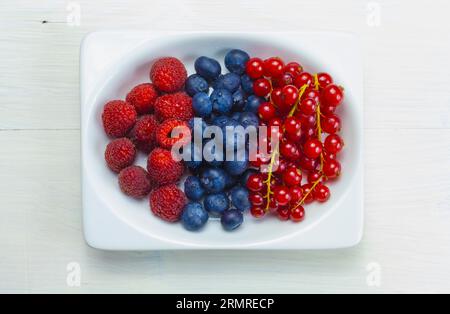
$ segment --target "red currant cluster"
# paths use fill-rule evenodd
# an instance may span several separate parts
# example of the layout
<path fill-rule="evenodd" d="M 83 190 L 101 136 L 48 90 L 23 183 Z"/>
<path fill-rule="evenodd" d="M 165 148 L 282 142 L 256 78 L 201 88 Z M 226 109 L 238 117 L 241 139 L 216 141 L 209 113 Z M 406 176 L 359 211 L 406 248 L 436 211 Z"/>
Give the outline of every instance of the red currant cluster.
<path fill-rule="evenodd" d="M 326 73 L 311 74 L 305 71 L 299 63 L 293 62 L 286 64 L 278 56 L 263 60 L 254 57 L 247 62 L 246 69 L 248 76 L 254 80 L 253 90 L 256 95 L 267 99 L 258 109 L 261 124 L 270 128 L 274 126 L 278 127 L 279 144 L 275 147 L 271 147 L 270 142 L 265 143 L 271 158 L 259 158 L 251 163 L 255 167 L 266 165 L 267 172 L 254 174 L 248 178 L 247 186 L 250 191 L 251 212 L 254 217 L 259 218 L 273 212 L 282 220 L 302 221 L 305 216 L 304 205 L 315 201 L 326 202 L 330 197 L 330 189 L 324 184 L 329 180 L 333 180 L 339 177 L 341 170 L 341 165 L 337 159 L 338 153 L 343 149 L 344 143 L 341 137 L 337 134 L 341 129 L 341 120 L 335 112 L 344 100 L 343 88 L 334 84 L 331 76 Z M 324 139 L 324 132 L 329 135 Z"/>

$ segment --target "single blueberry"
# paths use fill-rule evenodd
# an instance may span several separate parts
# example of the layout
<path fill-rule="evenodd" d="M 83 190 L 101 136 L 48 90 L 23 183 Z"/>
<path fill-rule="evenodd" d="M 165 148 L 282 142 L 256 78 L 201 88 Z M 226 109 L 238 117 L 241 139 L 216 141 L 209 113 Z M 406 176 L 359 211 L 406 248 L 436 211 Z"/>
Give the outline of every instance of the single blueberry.
<path fill-rule="evenodd" d="M 230 204 L 228 196 L 224 193 L 218 193 L 214 194 L 211 194 L 205 197 L 204 202 L 204 206 L 206 210 L 210 213 L 215 216 L 219 216 L 225 211 L 228 209 Z"/>
<path fill-rule="evenodd" d="M 250 112 L 257 113 L 260 105 L 264 102 L 264 99 L 254 95 L 252 95 L 248 97 L 244 109 L 245 112 Z"/>
<path fill-rule="evenodd" d="M 221 192 L 225 189 L 226 183 L 226 177 L 227 175 L 225 171 L 219 168 L 206 168 L 201 172 L 200 177 L 201 182 L 203 187 L 205 188 L 208 193 L 217 193 Z"/>
<path fill-rule="evenodd" d="M 185 194 L 190 200 L 197 201 L 201 200 L 204 196 L 205 195 L 205 191 L 201 184 L 200 180 L 198 177 L 194 176 L 188 176 L 185 181 L 184 186 L 184 190 Z"/>
<path fill-rule="evenodd" d="M 247 52 L 237 49 L 233 49 L 226 54 L 224 62 L 226 67 L 230 72 L 235 73 L 240 75 L 244 73 L 245 71 L 246 64 L 250 57 Z"/>
<path fill-rule="evenodd" d="M 209 85 L 207 81 L 199 75 L 197 74 L 193 74 L 187 78 L 185 85 L 185 89 L 186 91 L 191 97 L 201 92 L 206 93 L 208 93 L 209 89 Z"/>
<path fill-rule="evenodd" d="M 208 117 L 211 114 L 212 110 L 212 103 L 210 98 L 207 94 L 203 92 L 196 93 L 192 100 L 192 107 L 196 116 L 206 118 L 204 117 Z"/>
<path fill-rule="evenodd" d="M 238 90 L 234 92 L 232 96 L 233 102 L 232 110 L 235 111 L 241 111 L 244 109 L 246 102 L 246 97 L 245 93 L 242 89 L 238 89 Z"/>
<path fill-rule="evenodd" d="M 231 191 L 231 199 L 233 206 L 242 211 L 246 211 L 250 209 L 251 205 L 250 201 L 249 200 L 249 192 L 247 188 L 240 186 L 235 186 Z"/>
<path fill-rule="evenodd" d="M 184 207 L 181 217 L 181 221 L 183 225 L 187 230 L 192 231 L 197 231 L 201 229 L 207 222 L 209 218 L 208 212 L 203 208 L 202 204 L 195 202 L 189 203 Z"/>
<path fill-rule="evenodd" d="M 243 112 L 240 117 L 240 119 L 239 121 L 241 125 L 245 128 L 246 128 L 249 126 L 253 126 L 256 128 L 260 127 L 259 126 L 259 119 L 257 115 L 255 113 L 251 112 Z"/>
<path fill-rule="evenodd" d="M 224 229 L 228 231 L 230 231 L 234 230 L 240 226 L 243 222 L 243 214 L 240 210 L 236 209 L 231 209 L 227 210 L 222 214 L 221 219 L 221 223 Z"/>
<path fill-rule="evenodd" d="M 246 186 L 248 179 L 252 174 L 256 174 L 259 172 L 255 169 L 247 169 L 240 178 L 242 186 Z"/>
<path fill-rule="evenodd" d="M 248 167 L 248 160 L 233 160 L 231 161 L 225 161 L 224 164 L 224 168 L 227 173 L 231 175 L 236 176 L 240 175 L 246 171 Z"/>
<path fill-rule="evenodd" d="M 218 61 L 214 59 L 203 56 L 202 56 L 195 60 L 194 66 L 197 73 L 198 74 L 208 81 L 213 81 L 218 78 L 221 73 L 221 67 Z"/>
<path fill-rule="evenodd" d="M 234 73 L 227 73 L 227 74 L 219 76 L 219 77 L 213 84 L 213 88 L 216 89 L 225 89 L 232 93 L 236 92 L 240 86 L 240 76 Z"/>
<path fill-rule="evenodd" d="M 217 89 L 215 90 L 214 90 L 210 97 L 212 104 L 214 112 L 216 112 L 220 114 L 228 114 L 231 110 L 233 103 L 232 95 L 228 90 L 224 89 Z"/>
<path fill-rule="evenodd" d="M 250 95 L 254 94 L 253 87 L 253 81 L 247 74 L 243 74 L 241 77 L 241 84 L 243 91 L 249 95 Z"/>

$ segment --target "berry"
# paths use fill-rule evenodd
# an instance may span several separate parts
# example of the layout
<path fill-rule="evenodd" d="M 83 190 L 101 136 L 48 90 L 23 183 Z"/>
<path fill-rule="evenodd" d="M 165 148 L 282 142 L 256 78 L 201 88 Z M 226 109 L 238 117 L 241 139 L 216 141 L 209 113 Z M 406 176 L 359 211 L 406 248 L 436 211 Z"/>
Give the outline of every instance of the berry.
<path fill-rule="evenodd" d="M 143 198 L 149 194 L 153 186 L 150 179 L 148 172 L 141 167 L 137 166 L 131 166 L 122 170 L 119 174 L 118 179 L 120 188 L 124 194 L 134 198 Z"/>
<path fill-rule="evenodd" d="M 243 110 L 246 104 L 246 98 L 247 98 L 244 91 L 241 89 L 239 89 L 232 94 L 232 99 L 233 103 L 232 110 L 236 112 L 233 114 L 238 114 L 239 116 L 239 112 Z"/>
<path fill-rule="evenodd" d="M 310 139 L 304 144 L 303 149 L 303 151 L 306 156 L 312 159 L 316 159 L 317 158 L 321 155 L 322 151 L 322 144 L 319 140 L 315 139 Z"/>
<path fill-rule="evenodd" d="M 304 94 L 303 93 L 302 99 L 310 98 L 317 102 L 318 104 L 320 100 L 320 92 L 313 88 L 307 88 L 307 89 Z"/>
<path fill-rule="evenodd" d="M 244 186 L 246 186 L 248 178 L 253 174 L 257 174 L 259 172 L 255 169 L 247 169 L 243 174 L 240 179 L 240 183 Z"/>
<path fill-rule="evenodd" d="M 255 95 L 262 97 L 266 97 L 270 92 L 271 90 L 271 86 L 270 81 L 265 78 L 262 78 L 255 80 L 253 84 L 253 88 Z"/>
<path fill-rule="evenodd" d="M 181 217 L 184 207 L 186 203 L 186 199 L 184 193 L 173 184 L 169 184 L 158 188 L 154 190 L 150 193 L 149 201 L 151 210 L 156 216 L 166 221 L 170 222 L 174 222 L 178 221 Z"/>
<path fill-rule="evenodd" d="M 255 193 L 253 192 L 249 194 L 249 199 L 250 203 L 254 206 L 262 206 L 264 204 L 264 200 L 263 196 L 259 193 Z"/>
<path fill-rule="evenodd" d="M 265 59 L 263 64 L 264 74 L 267 77 L 276 77 L 281 75 L 283 71 L 284 65 L 283 61 L 280 58 L 276 57 Z"/>
<path fill-rule="evenodd" d="M 330 191 L 328 187 L 322 184 L 318 184 L 315 188 L 313 194 L 314 192 L 314 196 L 315 200 L 316 200 L 323 203 L 324 202 L 328 201 L 330 197 Z"/>
<path fill-rule="evenodd" d="M 301 74 L 297 75 L 294 79 L 294 85 L 298 88 L 300 89 L 301 88 L 305 85 L 312 85 L 313 80 L 313 76 L 310 73 L 306 72 L 302 72 Z"/>
<path fill-rule="evenodd" d="M 297 146 L 291 142 L 289 141 L 285 141 L 280 144 L 280 151 L 281 155 L 290 160 L 297 160 L 300 156 L 300 152 Z"/>
<path fill-rule="evenodd" d="M 245 72 L 245 68 L 248 61 L 249 61 L 250 57 L 247 52 L 237 49 L 233 49 L 226 54 L 224 61 L 226 67 L 230 72 L 235 73 L 241 75 Z"/>
<path fill-rule="evenodd" d="M 105 152 L 105 159 L 108 166 L 113 172 L 119 173 L 123 169 L 133 164 L 136 156 L 136 150 L 134 145 L 128 138 L 124 138 L 114 140 L 107 145 Z"/>
<path fill-rule="evenodd" d="M 287 207 L 283 207 L 278 209 L 277 210 L 277 215 L 280 220 L 285 221 L 289 220 L 290 216 L 290 211 Z"/>
<path fill-rule="evenodd" d="M 296 222 L 300 222 L 304 220 L 305 216 L 305 211 L 304 207 L 300 206 L 297 207 L 291 210 L 290 217 L 292 221 Z"/>
<path fill-rule="evenodd" d="M 258 111 L 259 117 L 262 120 L 267 122 L 268 121 L 276 117 L 276 109 L 271 103 L 267 102 L 260 104 Z"/>
<path fill-rule="evenodd" d="M 317 107 L 317 103 L 314 99 L 310 98 L 306 98 L 302 100 L 299 107 L 301 112 L 305 115 L 309 116 L 314 114 L 315 112 L 316 114 Z"/>
<path fill-rule="evenodd" d="M 299 186 L 292 186 L 289 190 L 289 192 L 291 196 L 291 203 L 294 204 L 298 203 L 303 197 L 303 191 L 301 187 Z"/>
<path fill-rule="evenodd" d="M 247 98 L 247 102 L 244 107 L 244 111 L 247 112 L 257 113 L 260 106 L 265 100 L 264 99 L 254 95 L 252 95 Z"/>
<path fill-rule="evenodd" d="M 199 75 L 197 74 L 191 74 L 187 79 L 185 85 L 185 89 L 188 94 L 192 97 L 196 95 L 198 93 L 205 93 L 207 94 L 209 90 L 209 85 L 207 81 Z"/>
<path fill-rule="evenodd" d="M 197 231 L 201 229 L 207 222 L 209 218 L 209 216 L 207 212 L 200 203 L 196 202 L 192 202 L 187 204 L 184 208 L 181 216 L 181 220 L 182 224 L 186 230 L 193 231 Z"/>
<path fill-rule="evenodd" d="M 155 137 L 156 131 L 158 127 L 158 123 L 153 115 L 144 115 L 138 120 L 133 128 L 130 132 L 129 136 L 136 145 L 138 149 L 139 149 L 148 154 L 154 147 L 155 143 Z"/>
<path fill-rule="evenodd" d="M 236 160 L 225 161 L 224 164 L 224 168 L 227 173 L 233 176 L 238 176 L 242 174 L 247 170 L 248 166 L 248 162 L 247 158 L 244 160 L 239 160 L 235 157 Z"/>
<path fill-rule="evenodd" d="M 330 105 L 322 103 L 320 106 L 321 113 L 325 115 L 329 115 L 334 114 L 337 108 L 337 107 Z"/>
<path fill-rule="evenodd" d="M 246 184 L 248 189 L 253 192 L 258 192 L 262 191 L 264 185 L 263 178 L 261 174 L 253 174 L 248 177 L 247 184 Z"/>
<path fill-rule="evenodd" d="M 274 192 L 274 197 L 278 205 L 283 206 L 288 205 L 291 200 L 291 196 L 289 192 L 289 188 L 288 188 L 284 186 L 276 186 L 274 189 L 273 194 Z"/>
<path fill-rule="evenodd" d="M 231 201 L 233 205 L 233 206 L 242 211 L 246 211 L 250 209 L 251 205 L 249 198 L 249 192 L 245 187 L 237 186 L 231 190 Z"/>
<path fill-rule="evenodd" d="M 341 122 L 340 118 L 337 115 L 333 114 L 331 115 L 325 116 L 321 118 L 321 123 L 322 129 L 325 133 L 334 134 L 340 131 L 341 129 Z"/>
<path fill-rule="evenodd" d="M 220 216 L 223 212 L 229 208 L 230 204 L 228 196 L 224 193 L 220 193 L 212 194 L 206 196 L 204 200 L 204 206 L 206 210 L 210 213 L 215 216 Z"/>
<path fill-rule="evenodd" d="M 107 135 L 114 138 L 123 137 L 129 132 L 134 125 L 136 121 L 137 117 L 137 113 L 134 107 L 130 104 L 124 101 L 119 100 L 115 100 L 107 103 L 104 107 L 102 115 L 102 118 L 104 129 Z"/>
<path fill-rule="evenodd" d="M 330 160 L 324 163 L 323 172 L 325 176 L 329 179 L 334 179 L 340 176 L 341 170 L 341 164 L 336 160 Z"/>
<path fill-rule="evenodd" d="M 243 74 L 241 77 L 241 85 L 243 90 L 246 94 L 251 95 L 253 94 L 253 81 L 247 74 Z"/>
<path fill-rule="evenodd" d="M 341 104 L 344 98 L 344 94 L 342 89 L 338 86 L 333 84 L 326 87 L 325 87 L 322 93 L 323 102 L 327 104 L 332 106 L 337 107 Z"/>
<path fill-rule="evenodd" d="M 342 139 L 339 135 L 334 134 L 330 134 L 325 140 L 324 145 L 325 150 L 328 152 L 332 154 L 337 154 L 343 149 L 344 143 Z"/>
<path fill-rule="evenodd" d="M 295 136 L 299 134 L 299 132 L 301 136 L 301 121 L 296 117 L 287 117 L 284 123 L 284 128 L 286 133 L 289 135 Z"/>
<path fill-rule="evenodd" d="M 163 148 L 170 149 L 177 143 L 180 142 L 179 144 L 188 144 L 191 140 L 191 132 L 188 125 L 185 121 L 174 119 L 169 119 L 160 124 L 157 129 L 155 137 L 158 145 Z M 179 134 L 180 135 L 176 137 L 172 137 L 172 132 Z"/>
<path fill-rule="evenodd" d="M 150 72 L 150 78 L 157 89 L 163 92 L 172 93 L 181 90 L 186 80 L 187 76 L 187 72 L 185 67 L 181 61 L 176 58 L 172 57 L 166 57 L 157 60 L 153 65 Z"/>
<path fill-rule="evenodd" d="M 138 114 L 147 114 L 153 111 L 154 104 L 158 96 L 158 93 L 153 84 L 149 83 L 145 83 L 139 85 L 135 87 L 130 91 L 126 97 L 126 101 L 130 104 L 134 106 Z"/>
<path fill-rule="evenodd" d="M 255 206 L 253 206 L 251 207 L 250 212 L 253 217 L 258 218 L 263 218 L 261 217 L 265 216 L 265 211 L 262 207 L 253 205 Z"/>
<path fill-rule="evenodd" d="M 308 175 L 307 179 L 308 183 L 314 183 L 321 179 L 322 175 L 320 171 L 311 171 Z"/>
<path fill-rule="evenodd" d="M 298 114 L 300 115 L 296 115 L 296 116 L 300 121 L 302 128 L 314 128 L 316 124 L 316 120 L 317 120 L 315 115 L 310 115 Z"/>
<path fill-rule="evenodd" d="M 240 117 L 239 122 L 241 126 L 245 129 L 250 126 L 254 126 L 256 128 L 260 127 L 259 126 L 259 120 L 257 116 L 257 115 L 252 112 L 243 112 Z"/>
<path fill-rule="evenodd" d="M 159 185 L 171 184 L 178 182 L 184 171 L 184 166 L 182 162 L 176 161 L 172 158 L 171 151 L 160 148 L 156 148 L 148 155 L 147 167 L 151 180 L 155 182 Z"/>
<path fill-rule="evenodd" d="M 263 64 L 264 63 L 261 59 L 257 58 L 250 58 L 246 64 L 246 72 L 249 77 L 254 80 L 255 80 L 263 76 L 264 73 Z"/>
<path fill-rule="evenodd" d="M 282 91 L 281 96 L 283 103 L 284 107 L 289 109 L 297 102 L 298 96 L 298 90 L 295 86 L 291 85 L 287 85 L 282 88 Z"/>
<path fill-rule="evenodd" d="M 217 193 L 221 192 L 225 189 L 226 185 L 227 176 L 226 172 L 222 169 L 218 168 L 206 168 L 201 172 L 200 177 L 201 182 L 206 191 L 210 193 Z"/>
<path fill-rule="evenodd" d="M 311 159 L 304 155 L 303 155 L 300 157 L 299 164 L 302 169 L 310 172 L 315 170 L 317 167 L 319 163 L 317 159 Z"/>
<path fill-rule="evenodd" d="M 183 156 L 187 156 L 183 158 L 184 162 L 187 167 L 191 170 L 195 171 L 195 170 L 199 169 L 202 164 L 203 159 L 201 146 L 200 145 L 198 146 L 193 143 L 190 144 L 192 145 L 187 145 L 183 147 Z"/>
<path fill-rule="evenodd" d="M 192 105 L 194 112 L 197 117 L 201 117 L 204 118 L 209 117 L 212 111 L 212 103 L 209 96 L 205 93 L 203 92 L 199 92 L 193 97 L 192 101 Z"/>
<path fill-rule="evenodd" d="M 222 215 L 221 219 L 221 223 L 224 229 L 228 231 L 231 231 L 237 229 L 243 222 L 243 215 L 241 211 L 237 209 L 230 209 L 225 211 Z"/>
<path fill-rule="evenodd" d="M 295 62 L 291 62 L 287 64 L 286 64 L 283 71 L 286 73 L 288 73 L 294 76 L 300 74 L 302 71 L 303 73 L 303 68 L 299 63 Z"/>
<path fill-rule="evenodd" d="M 202 186 L 199 178 L 195 176 L 188 176 L 185 181 L 184 184 L 184 191 L 188 199 L 192 200 L 193 201 L 198 201 L 202 199 L 206 193 L 203 187 Z"/>
<path fill-rule="evenodd" d="M 174 94 L 168 94 L 161 96 L 156 100 L 155 105 L 155 115 L 158 120 L 162 122 L 168 119 L 177 119 L 187 121 L 194 117 L 194 114 L 192 106 L 192 99 L 185 92 L 179 92 Z"/>
<path fill-rule="evenodd" d="M 304 199 L 304 203 L 306 204 L 309 204 L 313 202 L 314 200 L 314 196 L 312 190 L 313 184 L 309 183 L 304 185 L 300 188 L 302 188 L 304 197 L 307 197 Z"/>
<path fill-rule="evenodd" d="M 292 186 L 296 186 L 300 184 L 302 180 L 302 175 L 299 169 L 296 168 L 298 167 L 293 166 L 289 166 L 283 173 L 283 181 L 286 185 L 290 187 Z"/>
<path fill-rule="evenodd" d="M 219 76 L 221 73 L 221 67 L 218 61 L 214 59 L 203 56 L 197 58 L 194 64 L 195 69 L 197 73 L 205 79 L 210 82 L 216 80 Z"/>
<path fill-rule="evenodd" d="M 320 89 L 321 88 L 325 88 L 334 82 L 333 81 L 332 76 L 327 73 L 318 73 L 317 76 L 318 81 Z"/>
<path fill-rule="evenodd" d="M 233 103 L 232 95 L 228 90 L 224 89 L 218 89 L 214 90 L 210 97 L 212 105 L 213 111 L 220 114 L 228 114 L 231 110 Z"/>
<path fill-rule="evenodd" d="M 213 83 L 213 88 L 216 89 L 225 89 L 232 93 L 236 92 L 240 86 L 240 76 L 234 73 L 228 73 L 224 75 L 220 75 L 218 79 Z"/>

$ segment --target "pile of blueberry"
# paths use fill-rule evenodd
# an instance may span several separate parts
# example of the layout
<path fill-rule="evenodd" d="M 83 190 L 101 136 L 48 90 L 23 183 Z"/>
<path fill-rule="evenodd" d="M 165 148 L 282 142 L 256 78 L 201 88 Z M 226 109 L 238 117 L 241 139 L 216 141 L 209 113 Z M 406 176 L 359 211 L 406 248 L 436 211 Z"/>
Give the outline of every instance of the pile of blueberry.
<path fill-rule="evenodd" d="M 233 49 L 226 54 L 224 62 L 230 73 L 222 74 L 222 67 L 217 60 L 203 56 L 198 58 L 195 62 L 196 73 L 188 77 L 185 86 L 186 92 L 193 97 L 193 109 L 196 117 L 202 119 L 201 124 L 202 130 L 208 126 L 216 126 L 222 129 L 223 134 L 226 134 L 226 127 L 238 127 L 259 126 L 258 109 L 264 99 L 253 94 L 253 81 L 245 72 L 246 63 L 250 58 L 248 54 L 241 50 Z M 183 212 L 182 221 L 185 228 L 191 231 L 199 230 L 206 224 L 210 216 L 220 218 L 224 230 L 233 230 L 239 227 L 243 222 L 243 212 L 250 210 L 249 193 L 246 184 L 248 177 L 257 171 L 249 168 L 248 152 L 244 146 L 245 160 L 223 161 L 219 160 L 205 161 L 201 149 L 196 149 L 193 141 L 190 147 L 193 161 L 185 161 L 186 166 L 190 169 L 191 174 L 184 183 L 184 191 L 189 201 Z M 224 135 L 224 151 L 226 148 L 227 139 Z M 190 123 L 191 128 L 194 128 L 194 118 Z M 205 146 L 209 140 L 203 140 Z M 239 148 L 234 146 L 235 153 Z M 197 161 L 193 157 L 198 154 Z"/>

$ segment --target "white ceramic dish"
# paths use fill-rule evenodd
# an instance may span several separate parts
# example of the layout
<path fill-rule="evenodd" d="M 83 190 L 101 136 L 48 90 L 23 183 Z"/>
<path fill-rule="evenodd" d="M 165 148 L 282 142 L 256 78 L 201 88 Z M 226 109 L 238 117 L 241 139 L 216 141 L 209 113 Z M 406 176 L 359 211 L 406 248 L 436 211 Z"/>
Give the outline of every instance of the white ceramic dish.
<path fill-rule="evenodd" d="M 82 178 L 84 229 L 86 241 L 91 247 L 107 250 L 217 249 L 330 249 L 354 246 L 361 240 L 363 227 L 363 100 L 362 65 L 358 42 L 351 34 L 311 32 L 305 33 L 163 33 L 131 32 L 98 32 L 89 34 L 82 43 L 81 54 Z M 153 216 L 148 207 L 148 200 L 136 201 L 124 196 L 118 188 L 116 176 L 104 165 L 103 153 L 108 140 L 103 131 L 100 117 L 104 103 L 112 99 L 123 99 L 128 91 L 136 84 L 148 81 L 148 71 L 154 59 L 168 55 L 180 58 L 187 66 L 189 73 L 193 73 L 193 62 L 199 55 L 207 55 L 221 60 L 230 48 L 238 48 L 248 51 L 250 55 L 264 58 L 275 55 L 287 60 L 299 61 L 312 72 L 327 71 L 346 89 L 346 100 L 340 112 L 343 119 L 343 136 L 346 142 L 346 149 L 342 154 L 343 176 L 335 183 L 331 184 L 332 198 L 328 203 L 309 205 L 307 209 L 307 217 L 303 223 L 281 222 L 275 218 L 258 221 L 247 216 L 242 227 L 234 232 L 224 232 L 218 221 L 211 221 L 201 233 L 186 232 L 180 224 L 168 224 Z M 139 163 L 145 166 L 145 156 L 140 156 Z"/>

